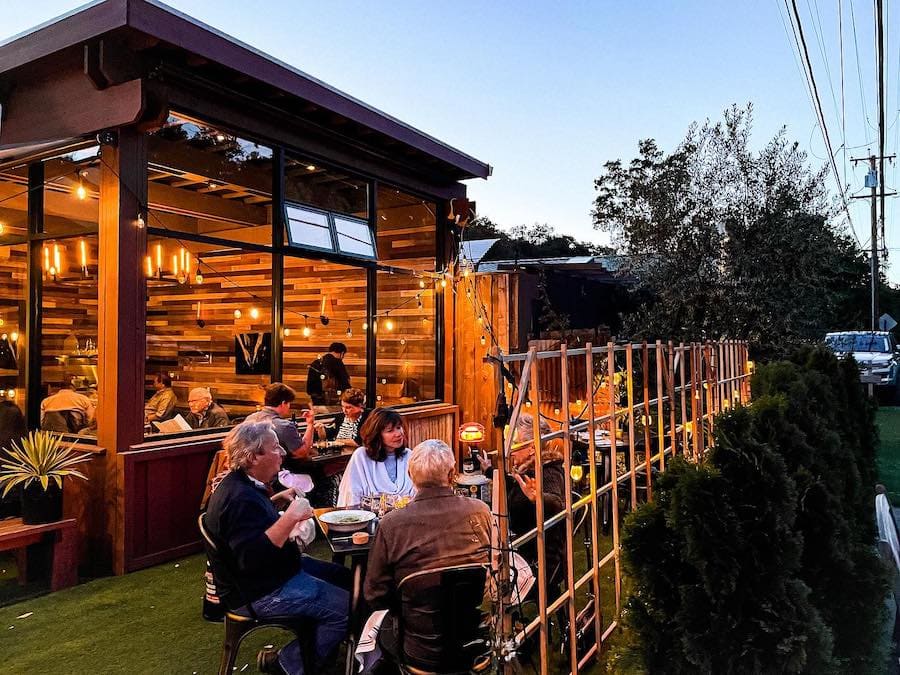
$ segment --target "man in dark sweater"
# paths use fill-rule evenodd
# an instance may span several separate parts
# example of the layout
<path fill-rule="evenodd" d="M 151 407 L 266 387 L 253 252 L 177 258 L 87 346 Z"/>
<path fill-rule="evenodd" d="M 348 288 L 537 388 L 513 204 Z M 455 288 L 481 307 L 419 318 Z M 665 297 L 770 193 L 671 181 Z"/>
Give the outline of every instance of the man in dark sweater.
<path fill-rule="evenodd" d="M 307 393 L 310 397 L 312 406 L 335 406 L 339 404 L 341 393 L 350 387 L 350 378 L 344 360 L 347 350 L 346 344 L 338 342 L 332 342 L 327 353 L 313 361 L 308 369 L 307 386 Z"/>
<path fill-rule="evenodd" d="M 221 482 L 211 496 L 205 522 L 212 536 L 236 569 L 238 590 L 217 578 L 221 600 L 229 609 L 238 610 L 250 602 L 259 617 L 291 614 L 316 620 L 315 657 L 317 672 L 347 633 L 349 601 L 350 574 L 346 568 L 302 556 L 293 539 L 302 523 L 313 516 L 308 500 L 300 498 L 292 500 L 283 514 L 279 514 L 269 497 L 268 486 L 274 481 L 285 453 L 270 421 L 240 424 L 224 439 L 223 446 L 228 454 L 231 471 Z M 259 654 L 258 664 L 262 672 L 303 674 L 299 644 L 295 640 L 276 653 L 265 650 Z"/>
<path fill-rule="evenodd" d="M 230 422 L 224 409 L 213 401 L 210 389 L 199 387 L 191 390 L 189 394 L 188 403 L 190 411 L 185 418 L 188 424 L 194 429 L 203 429 L 223 427 L 228 426 Z"/>
<path fill-rule="evenodd" d="M 428 570 L 477 563 L 488 564 L 491 538 L 491 517 L 489 508 L 483 502 L 455 494 L 452 487 L 456 464 L 453 451 L 442 440 L 426 440 L 415 447 L 409 459 L 409 473 L 418 493 L 407 507 L 390 512 L 382 518 L 370 553 L 364 589 L 366 600 L 374 610 L 390 608 L 395 609 L 400 605 L 399 586 L 405 577 Z M 435 614 L 439 609 L 430 605 L 428 598 L 418 598 L 416 605 L 404 609 L 403 645 L 398 645 L 398 632 L 394 618 L 389 614 L 382 624 L 378 640 L 383 649 L 396 658 L 401 649 L 407 664 L 429 671 L 444 669 L 460 657 L 458 645 L 448 644 L 444 635 L 436 633 Z"/>

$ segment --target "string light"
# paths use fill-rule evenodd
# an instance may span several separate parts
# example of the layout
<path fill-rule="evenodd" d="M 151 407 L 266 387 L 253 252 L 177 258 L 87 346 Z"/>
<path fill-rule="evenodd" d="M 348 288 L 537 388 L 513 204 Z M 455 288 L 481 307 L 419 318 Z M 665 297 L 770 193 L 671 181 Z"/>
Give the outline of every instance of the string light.
<path fill-rule="evenodd" d="M 234 318 L 237 319 L 241 319 L 242 315 L 242 313 L 240 309 L 235 309 L 233 313 Z"/>
<path fill-rule="evenodd" d="M 259 309 L 255 307 L 251 307 L 249 312 L 250 316 L 251 319 L 256 320 L 259 318 L 260 314 Z"/>
<path fill-rule="evenodd" d="M 390 318 L 386 318 L 384 322 L 385 329 L 388 331 L 392 331 L 394 327 L 394 322 Z"/>
<path fill-rule="evenodd" d="M 198 285 L 202 284 L 204 280 L 202 273 L 198 270 L 195 276 L 195 283 Z"/>
<path fill-rule="evenodd" d="M 346 334 L 347 338 L 352 338 L 353 334 L 352 330 L 351 323 L 350 321 L 347 321 L 347 327 Z"/>
<path fill-rule="evenodd" d="M 290 328 L 284 328 L 283 330 L 283 334 L 285 337 L 289 337 L 291 335 L 291 331 Z"/>
<path fill-rule="evenodd" d="M 312 333 L 312 330 L 308 323 L 308 316 L 304 314 L 303 316 L 304 320 L 304 325 L 301 331 L 302 336 L 306 338 L 310 337 Z"/>
<path fill-rule="evenodd" d="M 76 189 L 76 195 L 79 200 L 85 200 L 87 196 L 87 192 L 84 186 L 83 181 L 83 177 L 86 173 L 86 171 L 81 171 L 83 172 L 79 172 L 79 183 Z"/>
<path fill-rule="evenodd" d="M 481 335 L 480 340 L 481 347 L 486 345 L 486 339 L 485 335 Z"/>
<path fill-rule="evenodd" d="M 422 279 L 420 279 L 419 284 L 420 289 L 424 289 L 426 286 L 425 281 Z"/>

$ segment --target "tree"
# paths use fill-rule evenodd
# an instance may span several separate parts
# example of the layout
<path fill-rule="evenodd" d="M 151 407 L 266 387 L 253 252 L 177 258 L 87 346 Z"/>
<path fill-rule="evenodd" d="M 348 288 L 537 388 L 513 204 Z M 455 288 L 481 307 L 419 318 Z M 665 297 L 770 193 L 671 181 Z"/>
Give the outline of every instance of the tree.
<path fill-rule="evenodd" d="M 682 143 L 671 153 L 664 153 L 652 139 L 639 142 L 638 156 L 626 165 L 620 160 L 605 163 L 603 174 L 595 181 L 596 195 L 593 213 L 595 227 L 610 232 L 630 261 L 626 270 L 639 279 L 640 307 L 625 323 L 636 336 L 690 339 L 744 336 L 765 353 L 779 353 L 797 340 L 820 339 L 827 330 L 855 326 L 863 317 L 858 302 L 868 283 L 865 258 L 853 241 L 835 225 L 835 212 L 824 184 L 825 170 L 812 171 L 797 143 L 788 141 L 784 127 L 759 151 L 751 151 L 752 105 L 726 109 L 723 121 L 692 125 Z"/>

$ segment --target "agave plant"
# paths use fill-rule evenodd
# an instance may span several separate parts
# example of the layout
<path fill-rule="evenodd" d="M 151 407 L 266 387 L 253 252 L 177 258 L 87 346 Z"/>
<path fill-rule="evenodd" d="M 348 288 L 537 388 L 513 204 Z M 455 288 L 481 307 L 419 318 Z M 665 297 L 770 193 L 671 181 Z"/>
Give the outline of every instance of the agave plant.
<path fill-rule="evenodd" d="M 44 431 L 32 431 L 19 442 L 14 441 L 0 462 L 0 484 L 3 488 L 2 496 L 6 496 L 17 484 L 26 488 L 33 483 L 40 483 L 44 491 L 48 490 L 51 480 L 61 489 L 64 476 L 72 476 L 87 480 L 85 475 L 73 467 L 78 464 L 90 460 L 91 456 L 75 452 L 75 444 L 69 445 L 63 443 L 61 434 Z"/>

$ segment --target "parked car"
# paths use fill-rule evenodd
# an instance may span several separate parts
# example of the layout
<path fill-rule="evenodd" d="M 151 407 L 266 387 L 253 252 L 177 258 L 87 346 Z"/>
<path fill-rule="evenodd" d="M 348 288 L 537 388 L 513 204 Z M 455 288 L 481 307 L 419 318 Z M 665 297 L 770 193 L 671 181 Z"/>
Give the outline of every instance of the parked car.
<path fill-rule="evenodd" d="M 834 351 L 839 358 L 852 355 L 860 368 L 860 382 L 876 385 L 880 393 L 893 400 L 897 398 L 900 381 L 900 352 L 892 333 L 884 331 L 846 331 L 829 333 L 825 337 L 826 345 Z"/>

